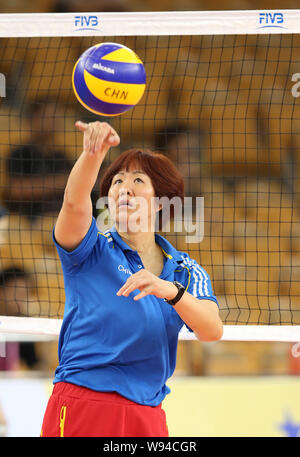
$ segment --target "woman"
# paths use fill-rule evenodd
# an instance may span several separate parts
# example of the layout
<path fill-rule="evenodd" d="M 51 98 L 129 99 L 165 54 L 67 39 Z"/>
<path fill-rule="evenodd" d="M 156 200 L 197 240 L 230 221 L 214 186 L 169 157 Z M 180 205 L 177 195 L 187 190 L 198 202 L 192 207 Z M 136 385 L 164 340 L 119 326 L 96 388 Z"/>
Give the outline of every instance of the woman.
<path fill-rule="evenodd" d="M 216 299 L 213 294 L 208 276 L 204 270 L 186 254 L 179 252 L 165 239 L 154 232 L 155 215 L 161 212 L 161 204 L 151 202 L 162 195 L 183 197 L 183 179 L 171 162 L 162 155 L 136 150 L 124 151 L 108 169 L 102 180 L 102 195 L 109 197 L 109 203 L 115 226 L 107 233 L 100 233 L 92 214 L 91 193 L 104 158 L 111 146 L 117 146 L 121 140 L 110 124 L 97 122 L 88 124 L 77 122 L 76 126 L 84 133 L 83 152 L 71 171 L 65 191 L 64 201 L 54 231 L 54 239 L 62 264 L 65 283 L 66 300 L 64 317 L 59 340 L 59 365 L 55 373 L 54 388 L 47 407 L 42 428 L 42 436 L 168 436 L 165 414 L 160 405 L 170 390 L 165 383 L 175 369 L 178 334 L 184 323 L 195 333 L 199 340 L 211 341 L 221 339 L 222 327 Z"/>

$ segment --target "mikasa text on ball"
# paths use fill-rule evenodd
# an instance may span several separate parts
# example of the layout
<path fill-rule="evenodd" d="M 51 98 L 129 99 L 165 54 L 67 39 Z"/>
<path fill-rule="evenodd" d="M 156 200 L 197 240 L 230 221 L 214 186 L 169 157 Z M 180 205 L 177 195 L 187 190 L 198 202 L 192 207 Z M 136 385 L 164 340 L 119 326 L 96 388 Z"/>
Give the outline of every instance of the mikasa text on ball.
<path fill-rule="evenodd" d="M 84 107 L 95 114 L 106 116 L 117 116 L 127 111 L 132 108 L 139 102 L 143 95 L 145 89 L 146 77 L 145 69 L 143 63 L 137 55 L 130 49 L 123 45 L 115 43 L 101 43 L 91 47 L 84 52 L 76 63 L 73 70 L 72 81 L 74 91 L 77 98 Z"/>

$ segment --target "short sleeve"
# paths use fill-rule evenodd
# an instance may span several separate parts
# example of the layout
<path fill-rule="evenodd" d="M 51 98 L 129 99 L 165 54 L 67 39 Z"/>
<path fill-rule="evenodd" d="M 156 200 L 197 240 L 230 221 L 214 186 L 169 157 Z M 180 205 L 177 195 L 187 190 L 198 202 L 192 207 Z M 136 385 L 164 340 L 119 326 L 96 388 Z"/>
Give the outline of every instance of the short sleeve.
<path fill-rule="evenodd" d="M 196 261 L 190 258 L 186 255 L 184 258 L 184 265 L 188 271 L 188 282 L 186 288 L 187 292 L 199 299 L 208 299 L 214 301 L 219 307 L 216 296 L 214 295 L 210 278 L 208 274 L 203 267 L 199 265 Z"/>
<path fill-rule="evenodd" d="M 213 292 L 212 286 L 210 278 L 208 274 L 195 260 L 191 259 L 187 256 L 188 257 L 184 257 L 184 264 L 188 271 L 188 282 L 186 287 L 186 291 L 195 297 L 199 299 L 205 299 L 214 301 L 217 305 L 219 307 L 217 299 Z M 183 322 L 189 332 L 193 332 L 193 330 Z"/>
<path fill-rule="evenodd" d="M 79 267 L 87 258 L 91 253 L 98 239 L 99 230 L 96 224 L 95 218 L 93 216 L 91 225 L 83 240 L 81 242 L 77 248 L 72 251 L 68 251 L 61 247 L 57 241 L 56 241 L 54 232 L 55 230 L 55 226 L 52 234 L 54 243 L 58 252 L 62 265 L 63 271 L 67 273 L 74 273 Z M 105 241 L 105 237 L 100 237 L 100 241 Z"/>

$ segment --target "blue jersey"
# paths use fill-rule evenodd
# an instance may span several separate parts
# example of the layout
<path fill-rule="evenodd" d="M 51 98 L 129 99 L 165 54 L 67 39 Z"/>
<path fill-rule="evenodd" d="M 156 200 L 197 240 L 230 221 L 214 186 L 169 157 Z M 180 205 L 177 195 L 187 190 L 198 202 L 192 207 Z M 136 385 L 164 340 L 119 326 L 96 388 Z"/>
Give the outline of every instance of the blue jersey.
<path fill-rule="evenodd" d="M 153 406 L 158 406 L 170 391 L 166 384 L 167 379 L 173 374 L 175 368 L 178 338 L 178 334 L 184 323 L 174 308 L 162 299 L 149 295 L 135 301 L 132 296 L 139 294 L 139 290 L 133 291 L 128 297 L 115 295 L 129 276 L 144 267 L 138 252 L 130 248 L 122 239 L 115 229 L 105 233 L 99 232 L 94 217 L 92 223 L 85 237 L 76 249 L 69 252 L 60 247 L 53 236 L 62 264 L 66 296 L 65 309 L 59 340 L 59 364 L 55 373 L 54 383 L 63 381 L 103 392 L 115 392 L 139 404 Z M 177 280 L 184 285 L 187 291 L 197 298 L 217 301 L 213 293 L 209 277 L 205 270 L 185 253 L 178 251 L 163 237 L 156 233 L 155 237 L 164 254 L 164 265 L 160 278 L 169 281 Z"/>

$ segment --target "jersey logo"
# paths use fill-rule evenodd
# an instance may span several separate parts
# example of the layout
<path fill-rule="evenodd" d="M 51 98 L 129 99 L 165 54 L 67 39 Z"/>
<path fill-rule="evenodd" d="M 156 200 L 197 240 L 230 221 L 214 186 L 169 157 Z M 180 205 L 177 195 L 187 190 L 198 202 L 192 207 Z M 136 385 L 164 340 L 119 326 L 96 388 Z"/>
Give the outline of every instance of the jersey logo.
<path fill-rule="evenodd" d="M 119 266 L 118 264 L 118 269 L 119 271 L 129 275 L 132 275 L 132 272 L 127 268 L 120 264 Z"/>

